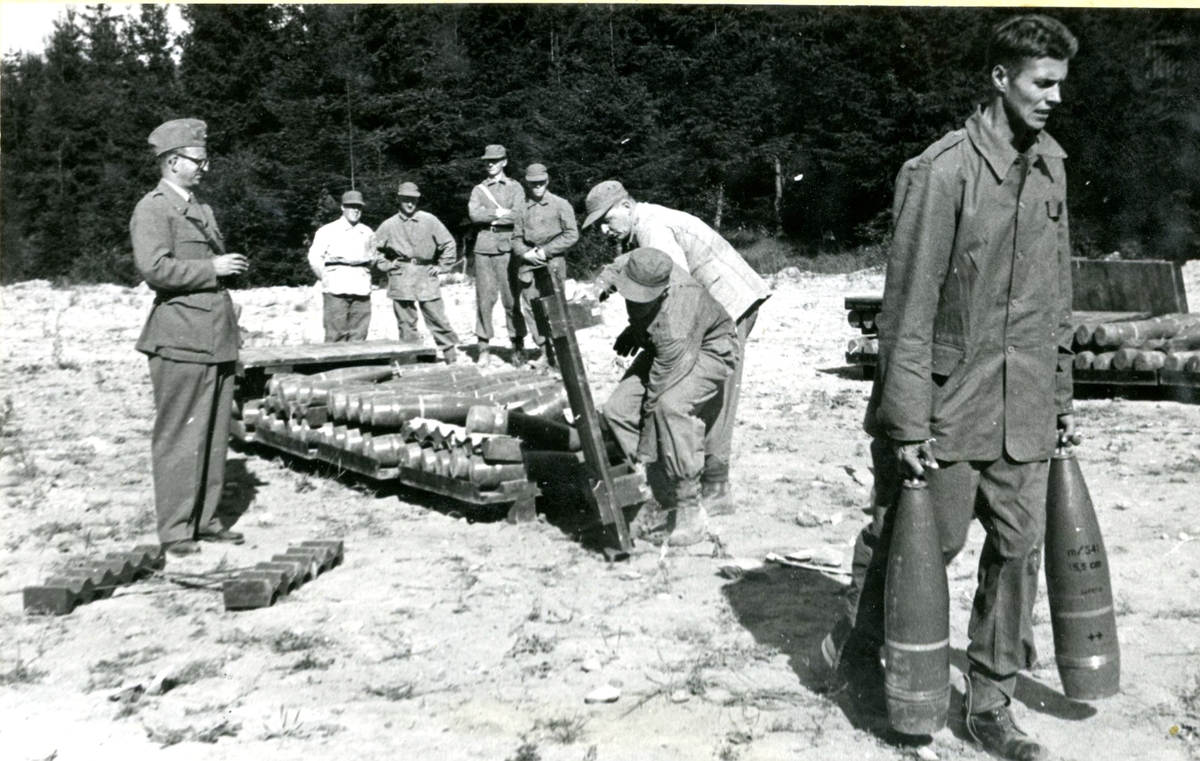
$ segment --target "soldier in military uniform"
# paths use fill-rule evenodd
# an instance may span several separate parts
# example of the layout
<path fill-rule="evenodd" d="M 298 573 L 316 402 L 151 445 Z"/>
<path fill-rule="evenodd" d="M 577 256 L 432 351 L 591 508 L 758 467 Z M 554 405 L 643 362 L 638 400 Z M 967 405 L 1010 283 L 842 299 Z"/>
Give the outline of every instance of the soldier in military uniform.
<path fill-rule="evenodd" d="M 627 246 L 652 247 L 664 252 L 707 290 L 735 321 L 738 339 L 737 363 L 733 375 L 724 386 L 724 400 L 719 415 L 705 436 L 705 463 L 701 478 L 702 500 L 709 516 L 733 513 L 735 506 L 729 486 L 729 475 L 733 430 L 743 373 L 746 343 L 755 323 L 759 307 L 770 295 L 770 288 L 722 236 L 694 215 L 653 204 L 635 201 L 618 181 L 598 183 L 587 195 L 584 229 L 599 221 L 602 231 Z"/>
<path fill-rule="evenodd" d="M 501 301 L 505 315 L 507 332 L 516 355 L 523 349 L 525 332 L 524 320 L 514 298 L 516 270 L 511 264 L 514 225 L 524 209 L 525 193 L 520 183 L 506 176 L 507 154 L 503 145 L 488 145 L 481 157 L 487 171 L 487 178 L 472 189 L 468 205 L 469 217 L 478 229 L 474 247 L 477 306 L 476 336 L 478 341 L 480 365 L 491 363 L 490 341 L 493 336 L 492 315 L 497 298 Z"/>
<path fill-rule="evenodd" d="M 205 122 L 195 119 L 176 119 L 158 126 L 149 137 L 163 179 L 136 206 L 130 224 L 136 267 L 156 296 L 136 348 L 148 356 L 156 411 L 152 440 L 153 475 L 159 540 L 170 555 L 187 555 L 200 551 L 199 541 L 241 543 L 244 536 L 224 528 L 215 515 L 223 488 L 239 336 L 234 305 L 225 287 L 225 279 L 246 272 L 247 260 L 242 254 L 228 253 L 210 207 L 197 201 L 193 194 L 208 170 Z"/>
<path fill-rule="evenodd" d="M 418 341 L 417 321 L 419 308 L 438 349 L 442 351 L 447 364 L 456 364 L 458 338 L 447 317 L 441 294 L 438 275 L 449 271 L 456 259 L 456 243 L 447 228 L 432 214 L 417 209 L 421 192 L 413 182 L 401 182 L 398 191 L 400 211 L 382 223 L 373 238 L 377 267 L 388 274 L 388 295 L 393 301 L 400 341 Z"/>
<path fill-rule="evenodd" d="M 682 547 L 700 542 L 705 537 L 706 517 L 700 502 L 700 475 L 704 465 L 704 431 L 720 413 L 723 387 L 737 362 L 736 328 L 725 309 L 697 282 L 663 252 L 652 248 L 637 248 L 605 268 L 600 288 L 614 287 L 625 298 L 630 322 L 613 347 L 622 356 L 638 355 L 602 409 L 605 421 L 629 460 L 653 465 L 665 475 L 665 483 L 650 482 L 658 502 L 668 510 L 668 544 Z"/>
<path fill-rule="evenodd" d="M 547 266 L 559 283 L 565 282 L 567 275 L 565 254 L 579 239 L 579 230 L 574 211 L 569 202 L 548 190 L 549 174 L 544 164 L 535 163 L 526 168 L 525 177 L 531 197 L 527 199 L 514 227 L 513 242 L 514 252 L 520 259 L 516 276 L 520 289 L 521 308 L 525 323 L 538 349 L 546 352 L 538 359 L 541 365 L 553 364 L 553 348 L 538 332 L 532 309 L 532 301 L 543 296 L 537 288 L 532 269 L 539 266 Z"/>
<path fill-rule="evenodd" d="M 1045 526 L 1049 461 L 1055 447 L 1078 442 L 1072 408 L 1071 254 L 1066 203 L 1065 151 L 1044 129 L 1050 114 L 1063 102 L 1061 88 L 1078 43 L 1066 26 L 1044 15 L 1009 18 L 994 29 L 987 56 L 990 96 L 961 129 L 953 131 L 904 164 L 897 178 L 893 211 L 895 228 L 879 322 L 879 363 L 865 421 L 877 467 L 890 454 L 893 461 L 877 472 L 876 520 L 860 536 L 855 555 L 852 614 L 825 640 L 824 658 L 870 695 L 869 681 L 883 687 L 878 652 L 884 640 L 884 586 L 894 511 L 888 510 L 901 478 L 927 478 L 945 560 L 949 563 L 964 546 L 972 520 L 977 517 L 986 531 L 969 629 L 967 694 L 964 706 L 966 731 L 991 754 L 1016 761 L 1046 759 L 1047 750 L 1018 727 L 1010 712 L 1019 671 L 1036 661 L 1032 624 Z"/>

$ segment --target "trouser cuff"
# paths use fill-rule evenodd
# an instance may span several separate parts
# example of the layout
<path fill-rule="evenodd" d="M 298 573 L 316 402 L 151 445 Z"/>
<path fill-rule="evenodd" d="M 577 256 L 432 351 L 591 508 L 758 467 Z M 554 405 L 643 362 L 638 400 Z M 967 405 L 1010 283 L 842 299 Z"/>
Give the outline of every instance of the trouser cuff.
<path fill-rule="evenodd" d="M 701 481 L 705 483 L 723 483 L 729 481 L 729 464 L 722 458 L 710 455 L 705 457 L 704 467 L 701 476 Z"/>

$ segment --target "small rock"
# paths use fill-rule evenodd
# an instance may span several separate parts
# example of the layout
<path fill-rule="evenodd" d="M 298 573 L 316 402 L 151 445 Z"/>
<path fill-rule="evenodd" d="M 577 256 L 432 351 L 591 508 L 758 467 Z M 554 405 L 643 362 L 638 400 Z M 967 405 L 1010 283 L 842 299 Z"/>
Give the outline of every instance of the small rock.
<path fill-rule="evenodd" d="M 916 756 L 924 761 L 936 761 L 939 757 L 932 747 L 927 745 L 919 747 L 916 754 Z"/>
<path fill-rule="evenodd" d="M 592 672 L 600 670 L 602 666 L 598 658 L 590 658 L 583 661 L 581 667 L 584 672 Z"/>
<path fill-rule="evenodd" d="M 608 703 L 615 703 L 620 697 L 620 690 L 615 687 L 606 684 L 588 694 L 584 699 L 585 703 L 589 704 Z"/>
<path fill-rule="evenodd" d="M 704 694 L 705 700 L 717 705 L 728 705 L 733 699 L 733 695 L 726 689 L 718 687 L 711 687 L 706 690 Z"/>
<path fill-rule="evenodd" d="M 672 692 L 669 698 L 672 703 L 681 704 L 690 701 L 691 697 L 691 693 L 683 689 Z"/>
<path fill-rule="evenodd" d="M 263 513 L 256 517 L 257 524 L 264 527 L 271 526 L 275 523 L 275 516 L 270 513 Z"/>
<path fill-rule="evenodd" d="M 828 520 L 829 524 L 834 526 L 839 525 L 843 520 L 844 516 L 841 511 L 837 511 L 831 515 Z"/>
<path fill-rule="evenodd" d="M 796 517 L 796 523 L 802 527 L 810 528 L 822 526 L 823 521 L 820 517 L 809 511 L 805 510 L 801 510 Z"/>
<path fill-rule="evenodd" d="M 1178 536 L 1179 540 L 1185 542 L 1189 541 L 1193 538 L 1186 532 L 1180 532 Z"/>
<path fill-rule="evenodd" d="M 638 580 L 644 577 L 641 573 L 634 571 L 626 571 L 619 575 L 620 579 L 628 581 Z"/>

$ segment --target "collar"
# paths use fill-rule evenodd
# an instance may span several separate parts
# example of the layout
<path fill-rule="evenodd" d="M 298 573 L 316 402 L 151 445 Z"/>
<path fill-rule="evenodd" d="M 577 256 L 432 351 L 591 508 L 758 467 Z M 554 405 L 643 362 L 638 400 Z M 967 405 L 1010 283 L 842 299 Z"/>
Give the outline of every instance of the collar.
<path fill-rule="evenodd" d="M 527 199 L 528 204 L 546 205 L 550 203 L 552 198 L 552 194 L 548 189 L 540 200 L 531 195 Z"/>
<path fill-rule="evenodd" d="M 998 182 L 1002 181 L 1012 164 L 1016 162 L 1021 155 L 1008 140 L 989 127 L 981 106 L 966 122 L 966 131 L 971 142 L 984 158 Z M 1057 142 L 1043 130 L 1038 135 L 1034 143 L 1028 150 L 1026 154 L 1034 164 L 1040 164 L 1053 181 L 1059 179 L 1054 174 L 1046 158 L 1065 159 L 1067 154 Z"/>
<path fill-rule="evenodd" d="M 161 184 L 167 186 L 180 196 L 185 202 L 191 202 L 192 198 L 192 194 L 178 185 L 163 177 L 160 181 Z"/>
<path fill-rule="evenodd" d="M 508 175 L 502 174 L 500 176 L 495 178 L 489 177 L 484 181 L 489 185 L 494 184 L 506 184 L 513 181 L 506 176 Z"/>

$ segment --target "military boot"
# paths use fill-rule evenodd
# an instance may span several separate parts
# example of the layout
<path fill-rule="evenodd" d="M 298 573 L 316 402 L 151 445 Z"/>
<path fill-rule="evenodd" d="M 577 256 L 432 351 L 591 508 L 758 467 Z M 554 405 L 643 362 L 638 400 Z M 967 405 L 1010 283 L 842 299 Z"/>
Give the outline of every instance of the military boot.
<path fill-rule="evenodd" d="M 736 506 L 729 481 L 729 465 L 720 457 L 708 456 L 705 461 L 704 469 L 701 475 L 701 502 L 708 516 L 730 515 L 735 512 Z"/>
<path fill-rule="evenodd" d="M 700 503 L 700 491 L 698 479 L 677 481 L 675 485 L 676 497 L 676 505 L 672 514 L 671 531 L 668 541 L 669 546 L 689 546 L 700 542 L 707 536 L 707 519 L 704 509 Z"/>
<path fill-rule="evenodd" d="M 985 712 L 977 713 L 969 713 L 969 704 L 965 723 L 970 736 L 988 752 L 997 757 L 1014 761 L 1042 761 L 1049 757 L 1046 749 L 1030 737 L 1017 726 L 1011 715 L 1009 706 L 1005 705 Z"/>

